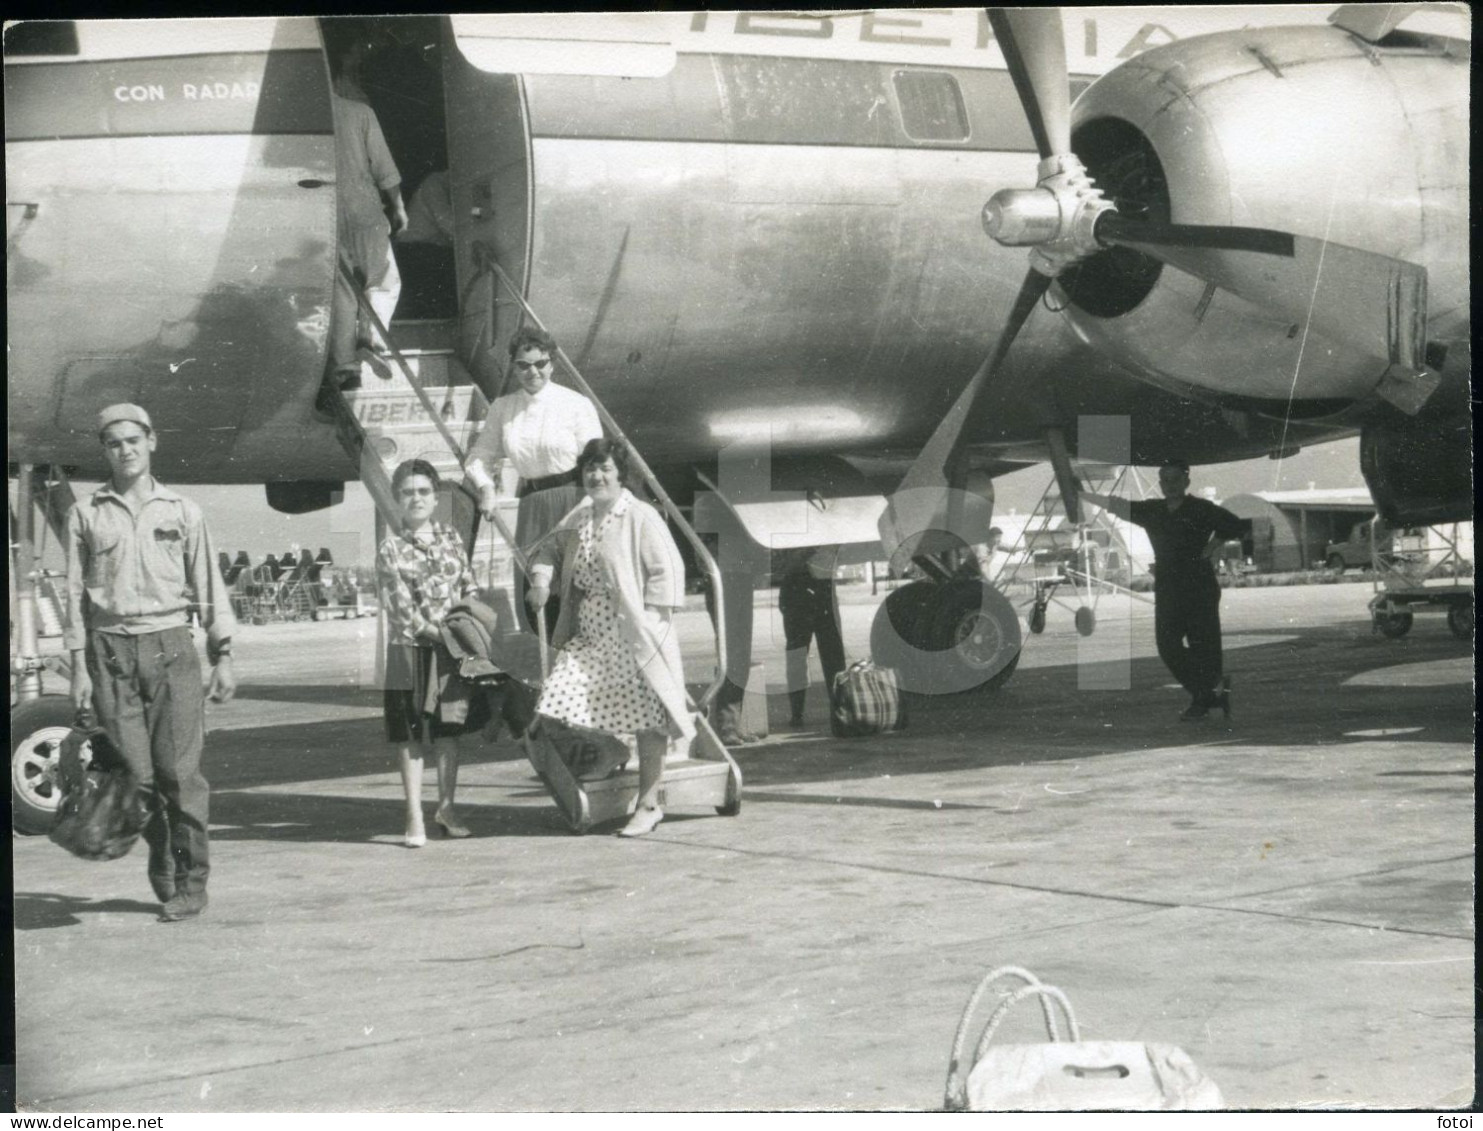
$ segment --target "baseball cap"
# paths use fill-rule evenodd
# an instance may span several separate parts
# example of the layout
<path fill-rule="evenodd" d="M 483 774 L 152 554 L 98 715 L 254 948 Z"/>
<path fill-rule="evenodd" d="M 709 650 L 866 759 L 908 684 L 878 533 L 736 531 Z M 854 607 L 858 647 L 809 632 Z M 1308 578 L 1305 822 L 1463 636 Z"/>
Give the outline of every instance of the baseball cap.
<path fill-rule="evenodd" d="M 97 429 L 100 436 L 110 425 L 121 422 L 134 422 L 152 432 L 152 422 L 147 412 L 140 406 L 129 403 L 119 403 L 107 407 L 99 412 Z"/>

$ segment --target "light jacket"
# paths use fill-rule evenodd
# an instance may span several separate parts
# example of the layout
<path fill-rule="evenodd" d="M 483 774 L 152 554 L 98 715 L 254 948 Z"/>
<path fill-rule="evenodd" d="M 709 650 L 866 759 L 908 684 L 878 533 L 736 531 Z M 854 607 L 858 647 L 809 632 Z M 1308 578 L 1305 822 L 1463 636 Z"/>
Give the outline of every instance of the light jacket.
<path fill-rule="evenodd" d="M 690 739 L 696 734 L 685 686 L 678 635 L 672 619 L 646 609 L 646 605 L 673 610 L 684 606 L 684 565 L 663 518 L 655 508 L 633 497 L 625 488 L 612 510 L 612 521 L 606 525 L 596 544 L 596 564 L 615 599 L 620 628 L 644 679 L 660 699 L 670 718 L 670 737 Z M 578 602 L 574 581 L 580 529 L 592 516 L 591 498 L 584 498 L 558 525 L 532 561 L 532 583 L 548 585 L 555 562 L 559 559 L 562 584 L 561 607 L 552 642 L 558 648 L 576 635 Z"/>

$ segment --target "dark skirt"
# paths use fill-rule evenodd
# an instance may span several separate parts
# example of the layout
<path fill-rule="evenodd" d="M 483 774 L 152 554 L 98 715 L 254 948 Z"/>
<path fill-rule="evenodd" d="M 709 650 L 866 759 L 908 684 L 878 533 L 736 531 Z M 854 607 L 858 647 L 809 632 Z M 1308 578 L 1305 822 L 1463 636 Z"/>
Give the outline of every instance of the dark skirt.
<path fill-rule="evenodd" d="M 432 739 L 452 738 L 482 730 L 490 720 L 489 704 L 482 689 L 465 685 L 469 700 L 466 718 L 461 722 L 446 722 L 441 718 L 440 703 L 428 714 L 423 709 L 427 701 L 428 682 L 436 680 L 435 648 L 429 646 L 390 643 L 387 649 L 383 706 L 387 739 L 391 743 L 421 742 L 423 737 L 422 722 L 425 717 L 429 722 Z"/>

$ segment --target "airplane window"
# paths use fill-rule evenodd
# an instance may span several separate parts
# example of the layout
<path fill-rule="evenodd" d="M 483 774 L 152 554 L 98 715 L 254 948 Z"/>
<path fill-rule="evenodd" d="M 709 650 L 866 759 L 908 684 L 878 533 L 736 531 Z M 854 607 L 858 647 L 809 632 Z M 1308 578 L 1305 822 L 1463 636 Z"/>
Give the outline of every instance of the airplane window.
<path fill-rule="evenodd" d="M 893 77 L 905 133 L 914 140 L 929 141 L 964 141 L 970 136 L 965 106 L 956 78 L 949 73 L 922 71 L 896 71 Z"/>
<path fill-rule="evenodd" d="M 4 30 L 3 49 L 5 57 L 22 56 L 79 55 L 79 44 L 75 22 L 52 20 L 23 21 Z"/>

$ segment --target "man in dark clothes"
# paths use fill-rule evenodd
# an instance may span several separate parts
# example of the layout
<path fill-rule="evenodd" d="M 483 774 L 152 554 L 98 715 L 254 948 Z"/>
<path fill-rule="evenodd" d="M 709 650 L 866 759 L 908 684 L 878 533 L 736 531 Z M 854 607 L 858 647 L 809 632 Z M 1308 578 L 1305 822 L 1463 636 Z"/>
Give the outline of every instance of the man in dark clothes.
<path fill-rule="evenodd" d="M 1160 467 L 1159 480 L 1164 499 L 1134 501 L 1081 490 L 1080 497 L 1146 529 L 1155 554 L 1155 631 L 1159 656 L 1191 697 L 1191 705 L 1179 716 L 1186 721 L 1205 719 L 1211 707 L 1219 706 L 1228 719 L 1230 715 L 1230 682 L 1222 673 L 1221 631 L 1219 613 L 1220 591 L 1212 559 L 1223 542 L 1242 536 L 1245 524 L 1235 514 L 1207 500 L 1189 495 L 1190 465 L 1173 461 Z"/>
<path fill-rule="evenodd" d="M 835 679 L 845 668 L 834 579 L 838 550 L 836 545 L 793 551 L 779 587 L 778 606 L 784 626 L 788 693 L 790 704 L 790 727 L 803 726 L 808 683 L 807 660 L 811 641 L 816 641 L 825 681 L 826 695 L 831 695 Z"/>

